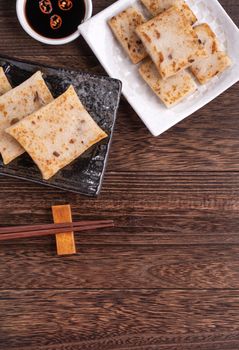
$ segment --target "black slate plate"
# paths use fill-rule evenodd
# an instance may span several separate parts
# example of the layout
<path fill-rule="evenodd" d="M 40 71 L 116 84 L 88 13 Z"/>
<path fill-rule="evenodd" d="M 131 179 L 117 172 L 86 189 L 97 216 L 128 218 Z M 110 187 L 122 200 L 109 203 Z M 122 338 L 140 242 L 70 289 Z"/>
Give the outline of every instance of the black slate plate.
<path fill-rule="evenodd" d="M 109 135 L 108 138 L 88 150 L 74 162 L 63 169 L 51 179 L 47 181 L 41 179 L 41 175 L 37 167 L 26 153 L 6 166 L 4 165 L 0 155 L 0 174 L 15 177 L 66 190 L 71 191 L 90 196 L 98 195 L 100 190 L 106 165 L 116 117 L 121 91 L 121 82 L 108 77 L 92 75 L 93 74 L 68 69 L 56 68 L 0 57 L 0 66 L 2 66 L 11 84 L 14 87 L 21 83 L 32 75 L 36 70 L 41 70 L 44 78 L 54 97 L 58 96 L 66 90 L 70 84 L 72 84 L 83 104 L 92 117 L 103 130 Z"/>

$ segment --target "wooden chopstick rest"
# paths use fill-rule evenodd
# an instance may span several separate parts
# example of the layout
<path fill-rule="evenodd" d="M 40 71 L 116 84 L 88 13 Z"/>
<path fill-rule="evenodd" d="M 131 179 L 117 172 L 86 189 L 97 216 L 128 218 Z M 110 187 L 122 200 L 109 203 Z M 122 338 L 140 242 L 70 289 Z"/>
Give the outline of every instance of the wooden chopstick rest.
<path fill-rule="evenodd" d="M 17 239 L 38 237 L 51 235 L 55 235 L 56 238 L 57 252 L 58 255 L 62 255 L 75 254 L 76 250 L 74 236 L 74 231 L 77 232 L 109 227 L 114 227 L 114 220 L 93 220 L 72 222 L 72 218 L 70 205 L 64 205 L 62 206 L 53 206 L 52 209 L 54 224 L 46 224 L 32 225 L 22 226 L 4 227 L 0 227 L 0 241 L 12 240 Z"/>
<path fill-rule="evenodd" d="M 67 255 L 76 254 L 76 249 L 74 235 L 74 231 L 69 231 L 71 232 L 66 232 L 57 234 L 55 235 L 56 239 L 57 254 L 60 255 Z M 61 223 L 72 222 L 72 218 L 71 209 L 70 205 L 62 205 L 58 206 L 52 206 L 52 210 L 53 218 L 55 223 Z"/>

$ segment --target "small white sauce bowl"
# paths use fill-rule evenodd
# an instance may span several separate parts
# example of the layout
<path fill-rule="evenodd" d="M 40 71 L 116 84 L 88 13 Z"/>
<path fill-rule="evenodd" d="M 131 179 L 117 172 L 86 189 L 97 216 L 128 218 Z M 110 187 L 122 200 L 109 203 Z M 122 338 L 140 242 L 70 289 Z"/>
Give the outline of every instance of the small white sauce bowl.
<path fill-rule="evenodd" d="M 41 35 L 36 32 L 29 24 L 26 15 L 25 7 L 26 3 L 26 0 L 17 0 L 16 3 L 16 10 L 18 19 L 22 27 L 25 31 L 27 33 L 33 38 L 43 43 L 51 45 L 61 45 L 69 43 L 74 40 L 80 36 L 80 32 L 78 30 L 72 34 L 66 37 L 58 39 L 48 38 Z M 85 16 L 82 22 L 82 23 L 89 19 L 92 15 L 92 11 L 93 7 L 92 4 L 92 0 L 84 0 L 85 2 Z"/>

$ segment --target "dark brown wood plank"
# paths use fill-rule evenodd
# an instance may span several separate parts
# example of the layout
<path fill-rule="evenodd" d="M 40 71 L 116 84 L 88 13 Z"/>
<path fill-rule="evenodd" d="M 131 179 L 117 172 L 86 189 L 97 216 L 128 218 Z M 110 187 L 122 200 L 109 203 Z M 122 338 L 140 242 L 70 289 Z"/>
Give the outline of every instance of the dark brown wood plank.
<path fill-rule="evenodd" d="M 0 323 L 1 327 L 0 336 L 0 349 L 35 350 L 90 350 L 94 349 L 101 350 L 154 350 L 158 349 L 169 350 L 235 350 L 239 348 L 239 291 L 179 291 L 155 291 L 137 290 L 123 291 L 119 290 L 105 291 L 100 290 L 84 291 L 59 290 L 47 291 L 15 291 L 7 290 L 0 293 Z"/>
<path fill-rule="evenodd" d="M 82 245 L 78 246 L 79 253 L 74 256 L 58 258 L 55 253 L 54 240 L 50 239 L 29 244 L 17 243 L 13 245 L 0 245 L 0 266 L 1 284 L 0 288 L 4 289 L 11 288 L 31 289 L 66 288 L 121 288 L 125 289 L 134 288 L 206 289 L 224 289 L 239 288 L 239 245 L 191 245 L 169 246 L 165 245 L 151 246 L 133 245 L 129 246 L 125 245 L 121 246 L 119 241 L 118 246 L 106 245 Z M 80 245 L 80 238 L 76 238 L 76 243 Z"/>
<path fill-rule="evenodd" d="M 49 209 L 52 204 L 71 203 L 73 211 L 79 207 L 81 211 L 81 215 L 109 216 L 114 216 L 120 218 L 121 216 L 133 214 L 153 216 L 160 210 L 166 210 L 170 213 L 171 210 L 204 210 L 225 211 L 231 213 L 238 212 L 239 173 L 203 172 L 199 173 L 193 172 L 178 173 L 174 172 L 107 172 L 101 194 L 98 199 L 94 199 L 63 191 L 20 180 L 12 179 L 0 176 L 1 192 L 6 204 L 0 208 L 0 214 L 4 220 L 5 215 L 15 215 L 14 206 L 17 213 L 28 211 L 34 212 L 34 209 L 44 208 L 46 214 L 49 213 Z M 21 196 L 16 198 L 15 192 L 21 190 Z M 34 216 L 28 218 L 34 221 Z M 9 212 L 10 207 L 14 210 Z"/>
<path fill-rule="evenodd" d="M 74 220 L 103 218 L 115 220 L 116 228 L 112 230 L 102 230 L 95 232 L 81 233 L 79 244 L 113 244 L 117 245 L 140 244 L 174 245 L 187 244 L 223 244 L 227 243 L 238 244 L 239 238 L 238 230 L 239 186 L 239 173 L 223 173 L 219 172 L 205 173 L 147 173 L 115 173 L 107 172 L 101 196 L 96 200 L 18 180 L 0 177 L 1 194 L 5 204 L 0 209 L 0 219 L 1 225 L 19 223 L 23 224 L 48 222 L 52 221 L 50 208 L 51 204 L 59 204 L 71 203 L 72 207 Z M 16 192 L 20 192 L 21 196 L 16 198 Z M 43 242 L 48 240 L 44 237 Z"/>
<path fill-rule="evenodd" d="M 17 55 L 17 58 L 21 60 L 30 61 L 41 64 L 45 64 L 56 67 L 67 67 L 97 74 L 102 74 L 106 76 L 107 75 L 99 64 L 97 58 L 90 53 L 89 57 L 85 54 L 83 55 L 79 53 L 78 55 L 74 56 L 68 55 L 60 56 L 60 60 L 58 56 L 53 55 L 47 56 L 45 55 L 37 56 L 37 60 L 32 58 L 32 56 L 28 55 Z"/>
<path fill-rule="evenodd" d="M 238 234 L 239 219 L 237 213 L 232 214 L 221 211 L 216 212 L 212 210 L 176 210 L 170 210 L 170 214 L 167 210 L 160 210 L 151 216 L 144 214 L 137 214 L 137 212 L 116 217 L 115 213 L 109 211 L 108 217 L 114 219 L 117 226 L 112 230 L 104 230 L 81 232 L 77 239 L 78 248 L 80 249 L 82 245 L 118 245 L 122 246 L 126 245 L 169 245 L 173 246 L 178 245 L 193 245 L 197 244 L 204 245 L 212 245 L 239 244 L 239 232 Z M 15 213 L 3 218 L 6 223 L 16 223 L 20 221 L 22 223 L 37 223 L 49 220 L 48 209 L 35 209 L 30 210 L 13 211 Z M 24 240 L 24 245 L 29 244 L 46 245 L 46 253 L 51 251 L 51 239 L 45 237 L 41 239 L 30 239 Z M 98 219 L 94 212 L 81 215 L 79 210 L 75 209 L 74 216 L 77 220 L 83 218 Z M 14 245 L 17 243 L 8 241 L 4 245 Z M 18 240 L 18 247 L 22 245 Z"/>

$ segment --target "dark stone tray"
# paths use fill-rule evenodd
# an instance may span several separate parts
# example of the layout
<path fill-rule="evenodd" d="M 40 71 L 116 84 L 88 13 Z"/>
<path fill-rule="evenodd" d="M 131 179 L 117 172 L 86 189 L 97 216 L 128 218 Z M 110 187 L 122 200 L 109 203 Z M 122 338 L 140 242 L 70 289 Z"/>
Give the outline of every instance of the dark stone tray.
<path fill-rule="evenodd" d="M 100 190 L 106 165 L 119 103 L 121 91 L 121 81 L 107 77 L 95 75 L 71 69 L 55 68 L 37 64 L 0 57 L 0 66 L 2 66 L 11 84 L 14 87 L 21 83 L 32 75 L 36 70 L 41 70 L 44 78 L 54 97 L 58 96 L 66 90 L 70 84 L 72 84 L 86 109 L 99 126 L 110 136 L 106 139 L 94 146 L 72 163 L 63 169 L 51 179 L 47 181 L 43 180 L 37 167 L 31 159 L 26 153 L 6 166 L 4 165 L 0 155 L 0 174 L 31 181 L 65 190 L 71 191 L 90 196 L 94 196 L 98 195 Z"/>

